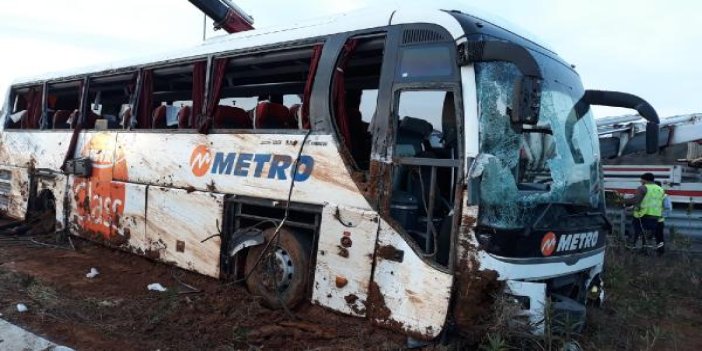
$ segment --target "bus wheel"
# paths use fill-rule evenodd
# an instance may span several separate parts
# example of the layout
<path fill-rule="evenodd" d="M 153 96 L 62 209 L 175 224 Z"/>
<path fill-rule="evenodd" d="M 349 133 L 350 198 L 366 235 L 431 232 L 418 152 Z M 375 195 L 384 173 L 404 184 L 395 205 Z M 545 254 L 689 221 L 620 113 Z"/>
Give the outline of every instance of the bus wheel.
<path fill-rule="evenodd" d="M 252 294 L 262 297 L 262 304 L 273 309 L 279 309 L 283 307 L 292 308 L 299 304 L 304 299 L 309 275 L 309 253 L 307 240 L 301 235 L 281 227 L 278 237 L 274 238 L 275 228 L 269 228 L 263 232 L 266 239 L 265 243 L 251 248 L 248 252 L 245 271 L 249 272 L 253 269 L 246 282 L 249 290 Z M 268 249 L 264 253 L 267 243 L 273 240 Z"/>

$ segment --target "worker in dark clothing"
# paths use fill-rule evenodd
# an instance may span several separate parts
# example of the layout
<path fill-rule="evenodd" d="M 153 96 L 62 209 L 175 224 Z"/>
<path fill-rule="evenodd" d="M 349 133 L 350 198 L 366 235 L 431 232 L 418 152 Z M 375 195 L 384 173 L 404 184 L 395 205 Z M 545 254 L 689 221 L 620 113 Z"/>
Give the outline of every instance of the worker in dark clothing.
<path fill-rule="evenodd" d="M 663 201 L 663 207 L 662 216 L 660 217 L 658 226 L 655 235 L 657 242 L 656 249 L 659 254 L 664 254 L 664 238 L 665 218 L 670 216 L 672 209 L 672 203 L 669 196 L 666 193 L 664 188 Z M 662 188 L 662 185 L 659 181 L 655 181 L 655 184 Z"/>
<path fill-rule="evenodd" d="M 664 192 L 662 188 L 654 183 L 655 179 L 653 173 L 644 173 L 641 177 L 641 185 L 637 190 L 634 196 L 629 198 L 624 198 L 624 205 L 634 205 L 633 222 L 634 236 L 631 243 L 635 243 L 640 236 L 642 238 L 642 242 L 645 246 L 646 238 L 645 233 L 650 233 L 657 234 L 657 230 L 659 225 L 659 221 L 662 216 L 663 208 Z M 656 235 L 657 247 L 659 244 L 662 251 L 663 245 L 663 238 Z"/>

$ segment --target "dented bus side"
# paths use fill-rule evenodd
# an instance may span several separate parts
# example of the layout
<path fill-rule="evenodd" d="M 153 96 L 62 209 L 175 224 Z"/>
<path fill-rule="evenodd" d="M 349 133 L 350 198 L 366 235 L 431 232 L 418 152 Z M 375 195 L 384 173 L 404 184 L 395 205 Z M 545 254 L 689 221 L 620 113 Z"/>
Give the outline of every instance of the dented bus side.
<path fill-rule="evenodd" d="M 525 65 L 517 57 L 555 54 L 487 21 L 457 11 L 402 9 L 331 20 L 310 27 L 239 33 L 184 52 L 97 70 L 43 76 L 14 84 L 6 100 L 0 137 L 0 207 L 5 215 L 20 220 L 37 211 L 55 211 L 56 229 L 216 278 L 246 279 L 249 289 L 272 306 L 294 305 L 304 300 L 425 340 L 435 339 L 452 319 L 459 328 L 469 328 L 484 314 L 494 292 L 503 290 L 528 300 L 524 312 L 538 322 L 555 281 L 589 288 L 601 270 L 603 237 L 596 221 L 583 219 L 577 228 L 533 229 L 524 248 L 547 242 L 555 248 L 571 248 L 578 253 L 542 251 L 516 254 L 502 245 L 516 229 L 494 220 L 502 208 L 513 211 L 515 206 L 546 212 L 538 201 L 575 190 L 569 187 L 525 185 L 515 179 L 515 204 L 496 202 L 492 182 L 518 172 L 520 135 L 503 134 L 492 144 L 487 124 L 522 131 L 508 113 L 521 107 L 503 86 L 512 86 L 520 74 L 493 64 Z M 565 157 L 595 174 L 582 179 L 597 197 L 598 155 L 586 155 L 586 166 L 561 144 L 566 137 L 555 130 L 550 133 L 561 145 L 545 158 Z M 511 43 L 502 53 L 490 57 L 490 37 Z M 542 116 L 556 129 L 560 112 Z M 490 156 L 497 144 L 517 149 Z M 533 58 L 526 65 L 552 67 Z M 540 80 L 554 80 L 546 68 Z M 488 80 L 498 89 L 489 95 Z"/>

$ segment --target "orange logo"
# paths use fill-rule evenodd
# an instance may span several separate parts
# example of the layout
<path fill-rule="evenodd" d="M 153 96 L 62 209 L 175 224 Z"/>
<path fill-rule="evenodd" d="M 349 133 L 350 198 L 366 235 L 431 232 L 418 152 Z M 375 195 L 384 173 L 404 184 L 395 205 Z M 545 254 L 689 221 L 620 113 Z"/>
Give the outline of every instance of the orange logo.
<path fill-rule="evenodd" d="M 93 161 L 91 178 L 74 178 L 73 187 L 77 224 L 84 230 L 95 235 L 100 235 L 107 239 L 119 234 L 123 235 L 121 230 L 120 219 L 124 212 L 126 193 L 124 182 L 128 180 L 128 170 L 123 151 L 116 145 L 114 136 L 103 134 L 96 134 L 91 137 L 82 149 L 81 155 L 90 157 Z"/>
<path fill-rule="evenodd" d="M 556 235 L 552 232 L 548 232 L 542 239 L 540 248 L 543 256 L 548 256 L 552 255 L 556 247 Z"/>
<path fill-rule="evenodd" d="M 193 151 L 191 155 L 190 162 L 192 173 L 197 177 L 201 177 L 205 175 L 209 170 L 212 162 L 212 157 L 210 151 L 208 147 L 204 145 L 198 145 Z"/>

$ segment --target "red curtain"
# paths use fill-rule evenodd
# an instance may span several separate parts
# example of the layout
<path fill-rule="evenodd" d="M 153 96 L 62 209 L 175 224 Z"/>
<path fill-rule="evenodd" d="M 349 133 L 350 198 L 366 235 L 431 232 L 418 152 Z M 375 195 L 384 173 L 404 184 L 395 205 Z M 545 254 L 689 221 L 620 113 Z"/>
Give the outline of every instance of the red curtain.
<path fill-rule="evenodd" d="M 198 131 L 203 134 L 207 134 L 213 123 L 213 117 L 217 109 L 221 95 L 227 66 L 230 58 L 219 58 L 214 60 L 213 65 L 214 66 L 213 70 L 212 85 L 207 103 L 206 114 L 200 118 Z"/>
<path fill-rule="evenodd" d="M 40 126 L 43 109 L 42 102 L 42 95 L 43 97 L 42 91 L 43 91 L 42 87 L 37 87 L 33 99 L 32 107 L 33 121 L 33 128 L 39 128 Z"/>
<path fill-rule="evenodd" d="M 302 121 L 302 125 L 304 129 L 310 129 L 311 127 L 309 116 L 310 107 L 311 101 L 311 96 L 312 88 L 322 50 L 322 44 L 319 44 L 314 47 L 307 79 L 304 90 L 303 101 L 301 115 Z"/>
<path fill-rule="evenodd" d="M 204 61 L 194 63 L 193 76 L 192 99 L 192 109 L 189 118 L 188 127 L 193 128 L 198 125 L 196 123 L 202 114 L 202 110 L 204 103 L 204 98 L 206 75 L 207 62 Z"/>
<path fill-rule="evenodd" d="M 351 56 L 354 52 L 358 44 L 358 40 L 354 39 L 350 39 L 344 46 L 343 52 L 338 62 L 338 64 L 334 73 L 334 89 L 336 120 L 337 126 L 344 142 L 347 147 L 351 150 L 351 136 L 348 118 L 346 113 L 345 84 L 345 74 L 344 72 Z"/>
<path fill-rule="evenodd" d="M 26 129 L 35 129 L 39 128 L 40 121 L 42 112 L 42 86 L 30 88 L 29 90 L 24 96 L 27 106 L 26 104 L 27 113 L 26 117 L 21 120 L 21 128 Z"/>
<path fill-rule="evenodd" d="M 152 127 L 153 93 L 153 70 L 143 70 L 142 87 L 139 99 L 139 105 L 137 118 L 138 128 L 143 129 L 149 129 Z"/>

